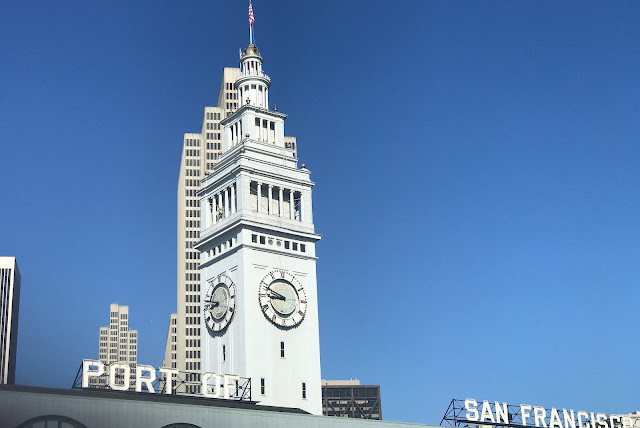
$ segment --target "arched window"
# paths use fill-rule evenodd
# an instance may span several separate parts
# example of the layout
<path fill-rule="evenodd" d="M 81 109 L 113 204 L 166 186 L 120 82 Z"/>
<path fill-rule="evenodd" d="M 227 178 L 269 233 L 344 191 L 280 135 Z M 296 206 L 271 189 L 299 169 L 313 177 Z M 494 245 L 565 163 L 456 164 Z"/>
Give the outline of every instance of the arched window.
<path fill-rule="evenodd" d="M 16 428 L 47 428 L 51 427 L 60 428 L 87 428 L 85 425 L 73 419 L 64 416 L 56 415 L 48 415 L 46 416 L 40 416 L 29 420 L 21 424 Z"/>
<path fill-rule="evenodd" d="M 191 424 L 185 423 L 173 423 L 175 424 L 170 424 L 163 427 L 161 428 L 200 428 L 199 426 Z"/>

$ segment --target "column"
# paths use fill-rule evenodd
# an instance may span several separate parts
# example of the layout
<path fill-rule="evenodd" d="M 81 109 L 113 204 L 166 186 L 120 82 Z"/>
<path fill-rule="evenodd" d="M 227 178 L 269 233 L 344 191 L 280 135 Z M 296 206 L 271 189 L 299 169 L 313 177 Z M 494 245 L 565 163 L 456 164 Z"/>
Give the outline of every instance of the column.
<path fill-rule="evenodd" d="M 236 211 L 236 200 L 235 187 L 235 183 L 233 183 L 230 187 L 231 195 L 230 199 L 231 205 L 231 214 L 234 214 Z"/>
<path fill-rule="evenodd" d="M 212 202 L 213 202 L 212 198 L 207 198 L 206 208 L 207 214 L 207 227 L 211 226 L 214 222 L 215 223 L 212 219 L 213 217 L 212 212 Z"/>
<path fill-rule="evenodd" d="M 272 190 L 273 186 L 272 185 L 268 185 L 268 205 L 267 214 L 272 214 L 271 200 L 272 196 Z"/>
<path fill-rule="evenodd" d="M 257 212 L 260 213 L 261 211 L 261 183 L 259 182 L 257 182 Z"/>
<path fill-rule="evenodd" d="M 303 219 L 303 192 L 300 192 L 300 196 L 299 211 L 299 218 L 302 223 Z"/>
<path fill-rule="evenodd" d="M 283 208 L 282 210 L 283 204 L 283 188 L 281 187 L 279 187 L 279 197 L 278 210 L 278 214 L 281 218 L 283 215 Z"/>
<path fill-rule="evenodd" d="M 229 189 L 228 187 L 224 189 L 224 216 L 225 218 L 229 216 L 230 215 L 229 210 Z"/>
<path fill-rule="evenodd" d="M 215 215 L 217 219 L 218 213 L 219 211 L 222 206 L 221 194 L 219 193 L 215 196 L 216 198 L 216 210 Z"/>
<path fill-rule="evenodd" d="M 289 201 L 290 209 L 289 218 L 293 220 L 294 218 L 294 194 L 293 190 L 289 190 Z"/>

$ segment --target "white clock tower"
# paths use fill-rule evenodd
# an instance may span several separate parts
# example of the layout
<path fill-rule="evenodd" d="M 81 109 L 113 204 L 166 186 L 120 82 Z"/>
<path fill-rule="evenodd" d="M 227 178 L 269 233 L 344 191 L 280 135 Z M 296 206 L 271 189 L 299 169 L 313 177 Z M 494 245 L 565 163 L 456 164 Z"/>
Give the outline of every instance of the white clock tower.
<path fill-rule="evenodd" d="M 287 116 L 269 108 L 270 79 L 262 70 L 263 59 L 255 45 L 251 42 L 241 56 L 242 72 L 235 82 L 239 103 L 239 109 L 221 122 L 224 126 L 224 154 L 220 157 L 212 174 L 203 179 L 200 193 L 201 235 L 196 247 L 200 252 L 202 373 L 231 374 L 251 379 L 251 398 L 261 404 L 297 408 L 320 415 L 322 411 L 315 245 L 321 236 L 314 232 L 311 191 L 314 185 L 304 164 L 298 169 L 295 147 L 285 145 L 284 122 Z"/>

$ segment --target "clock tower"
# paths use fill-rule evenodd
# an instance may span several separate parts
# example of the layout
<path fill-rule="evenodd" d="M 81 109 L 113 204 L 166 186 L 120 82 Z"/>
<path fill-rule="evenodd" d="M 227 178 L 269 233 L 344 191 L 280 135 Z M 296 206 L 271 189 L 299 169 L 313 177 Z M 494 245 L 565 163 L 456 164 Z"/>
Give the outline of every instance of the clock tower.
<path fill-rule="evenodd" d="M 200 193 L 201 225 L 200 239 L 195 247 L 200 251 L 201 305 L 201 357 L 203 373 L 230 374 L 251 379 L 251 398 L 261 404 L 297 408 L 320 415 L 322 411 L 315 245 L 321 236 L 315 233 L 312 214 L 312 181 L 304 163 L 299 168 L 294 145 L 285 141 L 284 122 L 287 116 L 269 107 L 270 78 L 262 71 L 263 58 L 255 45 L 251 42 L 241 55 L 241 72 L 235 83 L 239 105 L 238 109 L 221 122 L 224 126 L 224 152 L 216 164 L 213 172 L 202 180 Z"/>

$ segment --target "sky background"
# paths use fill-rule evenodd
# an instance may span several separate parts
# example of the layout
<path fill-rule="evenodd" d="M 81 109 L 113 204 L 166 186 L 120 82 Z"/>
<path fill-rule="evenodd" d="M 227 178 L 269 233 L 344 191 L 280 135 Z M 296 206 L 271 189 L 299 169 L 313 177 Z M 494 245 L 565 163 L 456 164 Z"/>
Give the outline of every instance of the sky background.
<path fill-rule="evenodd" d="M 322 377 L 381 385 L 383 419 L 438 424 L 452 398 L 474 398 L 607 413 L 639 411 L 640 243 L 640 1 L 314 1 L 254 0 L 255 36 L 272 82 L 270 102 L 289 115 L 285 132 L 298 138 L 300 160 L 312 171 L 315 226 L 322 239 L 317 245 Z M 99 326 L 108 325 L 110 302 L 130 305 L 130 327 L 139 330 L 139 363 L 161 366 L 170 312 L 176 311 L 176 194 L 183 133 L 200 131 L 204 107 L 216 105 L 223 66 L 237 66 L 238 49 L 248 44 L 247 1 L 35 1 L 3 2 L 0 15 L 0 255 L 16 256 L 22 276 L 17 383 L 68 389 L 83 358 L 97 358 Z"/>

